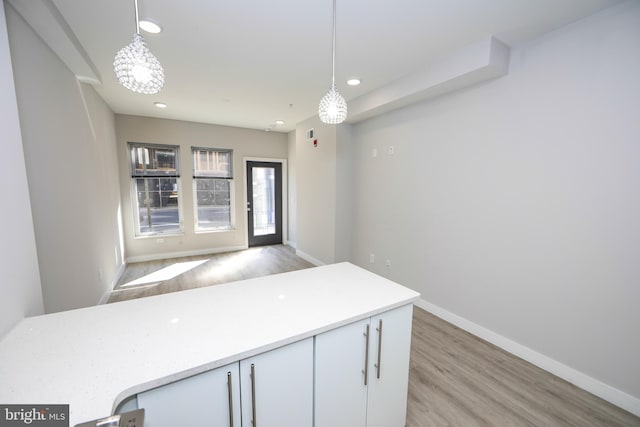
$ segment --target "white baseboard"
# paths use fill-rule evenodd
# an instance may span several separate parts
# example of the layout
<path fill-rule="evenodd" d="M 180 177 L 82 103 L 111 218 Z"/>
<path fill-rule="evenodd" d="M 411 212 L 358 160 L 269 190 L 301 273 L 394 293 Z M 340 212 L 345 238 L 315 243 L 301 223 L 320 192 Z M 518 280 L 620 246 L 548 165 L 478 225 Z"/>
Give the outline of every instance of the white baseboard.
<path fill-rule="evenodd" d="M 423 299 L 416 301 L 417 306 L 439 317 L 460 328 L 497 346 L 508 352 L 517 356 L 573 384 L 578 387 L 595 395 L 635 415 L 640 417 L 640 399 L 615 388 L 525 346 L 431 303 Z"/>
<path fill-rule="evenodd" d="M 220 248 L 197 250 L 193 251 L 175 252 L 155 254 L 130 257 L 126 259 L 126 263 L 144 262 L 172 258 L 176 258 L 190 256 L 196 256 L 214 254 L 226 252 L 231 252 L 248 249 L 248 246 L 244 245 L 240 246 L 224 247 Z"/>
<path fill-rule="evenodd" d="M 110 296 L 112 291 L 115 287 L 122 276 L 125 270 L 127 263 L 122 263 L 118 268 L 110 284 L 108 289 L 99 300 L 98 305 L 106 304 Z"/>
<path fill-rule="evenodd" d="M 98 302 L 97 306 L 98 305 L 103 305 L 107 303 L 109 298 L 111 294 L 111 291 L 108 291 L 104 293 Z"/>
<path fill-rule="evenodd" d="M 296 248 L 295 254 L 296 252 L 296 255 L 313 264 L 316 266 L 320 266 L 325 265 L 325 263 L 300 250 Z"/>

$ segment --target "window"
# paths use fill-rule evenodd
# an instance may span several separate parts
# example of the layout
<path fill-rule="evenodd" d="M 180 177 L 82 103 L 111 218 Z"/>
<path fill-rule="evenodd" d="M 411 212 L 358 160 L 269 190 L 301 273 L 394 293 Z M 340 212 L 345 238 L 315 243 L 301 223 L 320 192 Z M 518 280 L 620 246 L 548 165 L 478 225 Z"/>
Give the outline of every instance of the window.
<path fill-rule="evenodd" d="M 194 174 L 194 202 L 196 230 L 204 231 L 219 230 L 233 229 L 232 214 L 232 190 L 233 184 L 232 163 L 232 150 L 192 147 Z"/>
<path fill-rule="evenodd" d="M 182 230 L 179 205 L 180 182 L 179 167 L 179 148 L 175 146 L 153 145 L 148 144 L 130 143 L 130 148 L 132 175 L 132 186 L 135 197 L 135 213 L 136 235 L 146 235 L 180 233 Z"/>

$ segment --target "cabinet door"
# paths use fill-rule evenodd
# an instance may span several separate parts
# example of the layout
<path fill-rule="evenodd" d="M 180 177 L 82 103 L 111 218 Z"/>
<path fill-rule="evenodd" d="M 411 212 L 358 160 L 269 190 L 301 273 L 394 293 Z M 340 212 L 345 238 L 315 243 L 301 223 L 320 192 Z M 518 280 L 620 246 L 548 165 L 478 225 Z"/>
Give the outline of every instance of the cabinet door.
<path fill-rule="evenodd" d="M 239 427 L 241 423 L 240 412 L 240 388 L 239 363 L 229 365 L 138 394 L 138 407 L 145 409 L 144 427 L 207 426 Z"/>
<path fill-rule="evenodd" d="M 313 417 L 313 337 L 240 361 L 242 408 L 242 427 L 312 427 Z"/>
<path fill-rule="evenodd" d="M 366 334 L 370 321 L 366 319 L 315 336 L 315 427 L 365 427 L 367 411 L 367 388 L 365 384 Z M 372 372 L 367 372 L 370 379 Z"/>
<path fill-rule="evenodd" d="M 372 337 L 370 341 L 370 377 L 368 394 L 367 417 L 367 427 L 403 427 L 406 423 L 406 411 L 412 323 L 413 305 L 408 305 L 381 314 L 371 318 Z"/>

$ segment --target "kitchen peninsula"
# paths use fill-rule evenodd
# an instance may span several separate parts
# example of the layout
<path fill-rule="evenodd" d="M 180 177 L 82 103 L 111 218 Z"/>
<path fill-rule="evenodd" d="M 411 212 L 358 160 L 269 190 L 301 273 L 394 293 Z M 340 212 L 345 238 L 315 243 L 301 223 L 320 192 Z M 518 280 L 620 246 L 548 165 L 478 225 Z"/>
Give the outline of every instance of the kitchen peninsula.
<path fill-rule="evenodd" d="M 143 396 L 153 389 L 159 390 L 220 368 L 239 364 L 238 372 L 242 370 L 242 361 L 288 346 L 308 344 L 313 358 L 310 395 L 320 400 L 325 395 L 313 378 L 319 378 L 318 369 L 332 370 L 333 341 L 348 338 L 349 328 L 354 328 L 358 348 L 365 333 L 368 347 L 354 357 L 359 365 L 362 354 L 367 358 L 354 377 L 365 386 L 386 373 L 396 353 L 400 355 L 400 386 L 408 373 L 411 305 L 420 296 L 416 292 L 348 263 L 341 263 L 243 281 L 24 319 L 0 341 L 0 401 L 4 404 L 70 404 L 70 426 L 112 414 L 121 403 L 132 396 Z M 401 331 L 393 331 L 393 318 L 383 325 L 382 314 L 402 310 Z M 383 342 L 406 349 L 384 353 Z M 322 417 L 314 404 L 316 425 Z M 342 351 L 349 346 L 340 344 L 336 350 Z M 331 405 L 332 396 L 328 393 L 326 402 Z"/>

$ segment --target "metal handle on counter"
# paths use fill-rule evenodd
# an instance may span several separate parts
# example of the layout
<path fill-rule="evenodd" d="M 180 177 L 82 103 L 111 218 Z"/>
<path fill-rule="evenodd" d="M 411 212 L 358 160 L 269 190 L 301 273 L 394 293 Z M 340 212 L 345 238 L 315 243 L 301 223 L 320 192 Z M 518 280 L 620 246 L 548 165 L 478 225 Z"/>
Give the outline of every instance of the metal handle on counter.
<path fill-rule="evenodd" d="M 382 336 L 382 319 L 379 320 L 379 325 L 376 329 L 378 332 L 378 347 L 377 360 L 377 364 L 375 364 L 375 366 L 377 370 L 377 379 L 380 379 L 381 365 L 381 358 Z"/>
<path fill-rule="evenodd" d="M 367 386 L 368 382 L 368 376 L 369 354 L 369 339 L 370 325 L 368 324 L 367 323 L 365 331 L 363 335 L 366 337 L 365 344 L 365 360 L 364 369 L 362 372 L 364 375 L 364 385 Z"/>
<path fill-rule="evenodd" d="M 252 399 L 252 418 L 253 416 L 252 423 L 253 427 L 257 427 L 256 412 L 256 402 L 255 381 L 255 365 L 251 363 L 251 377 Z"/>
<path fill-rule="evenodd" d="M 229 412 L 229 425 L 230 427 L 234 427 L 233 412 L 232 382 L 232 377 L 231 372 L 228 372 L 227 375 L 228 398 Z"/>

